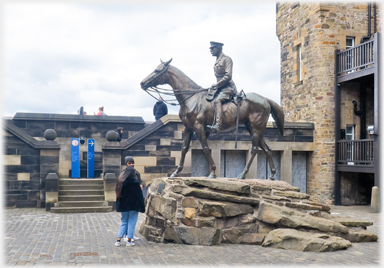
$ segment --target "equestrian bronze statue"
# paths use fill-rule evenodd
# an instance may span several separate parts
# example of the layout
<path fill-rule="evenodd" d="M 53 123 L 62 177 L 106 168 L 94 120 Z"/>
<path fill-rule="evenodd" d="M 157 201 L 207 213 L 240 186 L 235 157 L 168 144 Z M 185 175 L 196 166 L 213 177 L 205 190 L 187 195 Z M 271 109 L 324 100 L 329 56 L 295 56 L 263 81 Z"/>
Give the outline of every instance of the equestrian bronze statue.
<path fill-rule="evenodd" d="M 186 154 L 189 148 L 192 135 L 195 132 L 202 146 L 203 151 L 210 165 L 210 173 L 209 178 L 216 178 L 216 166 L 212 158 L 207 142 L 211 129 L 207 126 L 213 126 L 215 114 L 213 103 L 207 100 L 208 89 L 205 89 L 198 85 L 178 69 L 170 64 L 171 60 L 162 63 L 149 75 L 141 82 L 142 89 L 148 92 L 151 88 L 158 92 L 156 86 L 167 84 L 171 86 L 174 95 L 180 105 L 179 116 L 184 126 L 182 152 L 179 165 L 171 177 L 175 177 L 182 171 Z M 236 128 L 236 122 L 245 126 L 252 138 L 252 144 L 251 153 L 248 159 L 245 167 L 241 174 L 238 175 L 237 179 L 245 179 L 246 175 L 257 152 L 259 146 L 266 154 L 271 170 L 271 175 L 270 179 L 274 180 L 274 175 L 276 171 L 272 158 L 272 154 L 265 142 L 263 136 L 268 120 L 270 113 L 272 115 L 281 135 L 283 135 L 284 121 L 284 115 L 282 109 L 278 104 L 271 100 L 254 93 L 248 93 L 242 99 L 238 100 L 238 105 L 231 101 L 227 102 L 222 105 L 223 111 L 221 126 L 221 131 L 224 132 L 232 130 Z"/>

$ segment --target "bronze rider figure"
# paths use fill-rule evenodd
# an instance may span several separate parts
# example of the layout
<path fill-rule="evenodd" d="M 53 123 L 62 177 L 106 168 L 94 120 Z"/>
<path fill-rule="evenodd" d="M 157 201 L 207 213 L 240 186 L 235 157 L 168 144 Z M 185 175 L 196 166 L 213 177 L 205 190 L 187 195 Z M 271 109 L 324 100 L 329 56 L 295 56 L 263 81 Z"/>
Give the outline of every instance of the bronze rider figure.
<path fill-rule="evenodd" d="M 223 43 L 215 42 L 211 41 L 210 44 L 210 50 L 211 54 L 217 58 L 214 67 L 214 73 L 217 79 L 217 83 L 213 84 L 211 88 L 209 88 L 208 92 L 207 101 L 213 101 L 215 113 L 215 122 L 211 129 L 216 132 L 220 132 L 222 124 L 222 113 L 223 115 L 222 106 L 223 103 L 232 99 L 232 97 L 237 95 L 236 85 L 232 79 L 232 75 L 233 63 L 231 58 L 222 52 Z"/>

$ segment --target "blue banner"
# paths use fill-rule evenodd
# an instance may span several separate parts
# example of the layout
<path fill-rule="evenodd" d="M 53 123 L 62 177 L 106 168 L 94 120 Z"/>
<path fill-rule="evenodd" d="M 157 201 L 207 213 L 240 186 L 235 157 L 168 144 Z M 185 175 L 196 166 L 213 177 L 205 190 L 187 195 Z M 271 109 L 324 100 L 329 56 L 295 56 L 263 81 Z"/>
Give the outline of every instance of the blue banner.
<path fill-rule="evenodd" d="M 94 143 L 95 145 L 94 139 L 88 139 L 88 153 L 87 174 L 88 178 L 93 178 L 95 177 L 94 172 Z"/>
<path fill-rule="evenodd" d="M 71 173 L 71 177 L 74 178 L 80 178 L 80 152 L 79 148 L 80 144 L 79 142 L 79 138 L 72 138 L 71 141 L 71 169 L 72 169 Z"/>

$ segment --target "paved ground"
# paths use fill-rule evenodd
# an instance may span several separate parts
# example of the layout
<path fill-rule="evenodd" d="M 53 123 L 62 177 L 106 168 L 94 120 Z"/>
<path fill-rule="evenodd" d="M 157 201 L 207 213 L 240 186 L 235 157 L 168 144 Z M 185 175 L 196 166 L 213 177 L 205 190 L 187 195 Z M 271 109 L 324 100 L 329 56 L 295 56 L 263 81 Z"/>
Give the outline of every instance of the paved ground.
<path fill-rule="evenodd" d="M 120 221 L 120 214 L 115 212 L 107 213 L 61 214 L 54 214 L 41 209 L 5 209 L 3 226 L 5 227 L 3 249 L 5 265 L 48 265 L 68 266 L 129 265 L 159 265 L 163 266 L 174 265 L 201 266 L 270 265 L 277 266 L 281 265 L 288 266 L 346 265 L 350 266 L 373 265 L 380 265 L 380 242 L 370 243 L 354 243 L 351 248 L 341 251 L 320 253 L 300 252 L 268 248 L 252 245 L 236 245 L 202 246 L 167 244 L 159 244 L 148 241 L 136 232 L 137 236 L 141 237 L 134 247 L 115 247 L 114 245 Z M 348 207 L 334 206 L 331 212 L 374 221 L 374 225 L 367 228 L 381 238 L 380 231 L 381 227 L 380 214 L 369 213 L 369 206 L 354 206 Z M 144 214 L 140 214 L 136 230 L 144 219 Z"/>

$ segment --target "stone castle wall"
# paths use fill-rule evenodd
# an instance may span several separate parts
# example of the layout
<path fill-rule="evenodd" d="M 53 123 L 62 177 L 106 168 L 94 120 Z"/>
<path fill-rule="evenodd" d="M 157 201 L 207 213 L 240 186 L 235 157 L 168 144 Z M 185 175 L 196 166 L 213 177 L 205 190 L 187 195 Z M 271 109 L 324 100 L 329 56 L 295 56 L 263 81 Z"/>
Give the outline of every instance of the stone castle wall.
<path fill-rule="evenodd" d="M 3 178 L 5 186 L 7 207 L 44 207 L 47 189 L 46 180 L 48 173 L 54 173 L 61 178 L 71 178 L 71 149 L 70 142 L 71 138 L 95 139 L 95 177 L 107 179 L 105 175 L 109 173 L 116 178 L 125 167 L 124 156 L 131 155 L 135 160 L 135 168 L 141 173 L 141 177 L 148 186 L 155 178 L 168 176 L 174 172 L 180 160 L 183 138 L 182 131 L 184 127 L 177 115 L 168 115 L 151 124 L 146 124 L 141 118 L 119 117 L 109 116 L 105 118 L 94 116 L 87 116 L 83 118 L 78 115 L 48 114 L 30 114 L 18 113 L 11 119 L 6 119 L 3 133 L 4 141 L 4 174 Z M 270 121 L 265 132 L 265 140 L 275 156 L 276 166 L 279 170 L 279 179 L 301 188 L 302 192 L 306 192 L 306 174 L 301 172 L 306 166 L 306 153 L 313 151 L 313 123 L 285 123 L 284 136 L 279 134 L 276 126 Z M 242 125 L 239 130 L 237 151 L 234 146 L 235 132 L 214 134 L 210 138 L 208 142 L 215 162 L 217 166 L 217 176 L 232 177 L 222 173 L 226 164 L 221 157 L 226 153 L 227 159 L 233 156 L 243 156 L 244 164 L 251 147 L 250 135 Z M 207 162 L 201 151 L 201 146 L 194 135 L 180 176 L 188 176 L 198 173 L 202 176 L 209 175 L 201 172 L 201 166 L 196 166 L 192 169 L 194 159 L 199 158 L 202 162 Z M 270 168 L 265 166 L 265 157 L 261 151 L 254 161 L 248 174 L 248 178 L 255 178 L 259 176 L 260 167 L 264 167 L 263 174 Z M 87 140 L 80 146 L 80 177 L 87 178 Z M 125 127 L 122 142 L 108 141 L 105 136 L 107 132 L 119 126 Z M 44 137 L 45 129 L 54 129 L 57 135 L 54 140 L 47 141 Z M 113 188 L 106 190 L 106 201 L 111 202 L 115 200 Z"/>
<path fill-rule="evenodd" d="M 276 32 L 281 44 L 281 105 L 285 113 L 286 121 L 297 122 L 313 122 L 315 126 L 314 143 L 315 149 L 308 159 L 307 182 L 308 193 L 320 202 L 332 203 L 334 199 L 333 195 L 335 163 L 335 109 L 334 105 L 335 101 L 335 78 L 334 74 L 335 60 L 335 49 L 345 49 L 347 36 L 355 37 L 355 45 L 359 44 L 362 37 L 368 35 L 367 3 L 348 3 L 328 4 L 312 3 L 305 4 L 299 3 L 284 3 L 278 5 Z M 350 120 L 360 120 L 352 115 L 354 109 L 344 108 L 347 113 L 343 115 L 342 124 L 347 124 Z M 378 5 L 377 12 L 377 30 L 380 31 L 380 20 L 381 10 Z M 350 95 L 343 100 L 349 105 Z M 374 31 L 374 24 L 372 20 L 372 38 Z M 298 56 L 301 48 L 301 59 Z M 368 114 L 373 112 L 367 110 Z M 301 60 L 301 69 L 299 62 Z"/>
<path fill-rule="evenodd" d="M 14 206 L 18 205 L 19 207 L 28 206 L 36 207 L 38 202 L 40 199 L 40 150 L 26 144 L 14 136 L 3 130 L 3 139 L 9 145 L 5 148 L 4 163 L 4 174 L 6 178 L 4 185 L 7 190 L 6 206 Z"/>
<path fill-rule="evenodd" d="M 46 129 L 54 129 L 57 134 L 56 142 L 60 145 L 60 155 L 59 176 L 63 178 L 71 178 L 71 138 L 76 138 L 95 139 L 95 177 L 102 177 L 102 147 L 106 140 L 105 136 L 108 131 L 117 129 L 117 127 L 124 127 L 123 139 L 127 139 L 145 127 L 145 121 L 140 117 L 110 116 L 105 117 L 88 115 L 84 116 L 64 114 L 49 114 L 27 113 L 17 113 L 11 120 L 12 124 L 24 131 L 37 140 L 44 140 L 44 133 Z M 87 177 L 87 143 L 86 139 L 84 144 L 80 146 L 80 176 L 84 178 Z"/>

